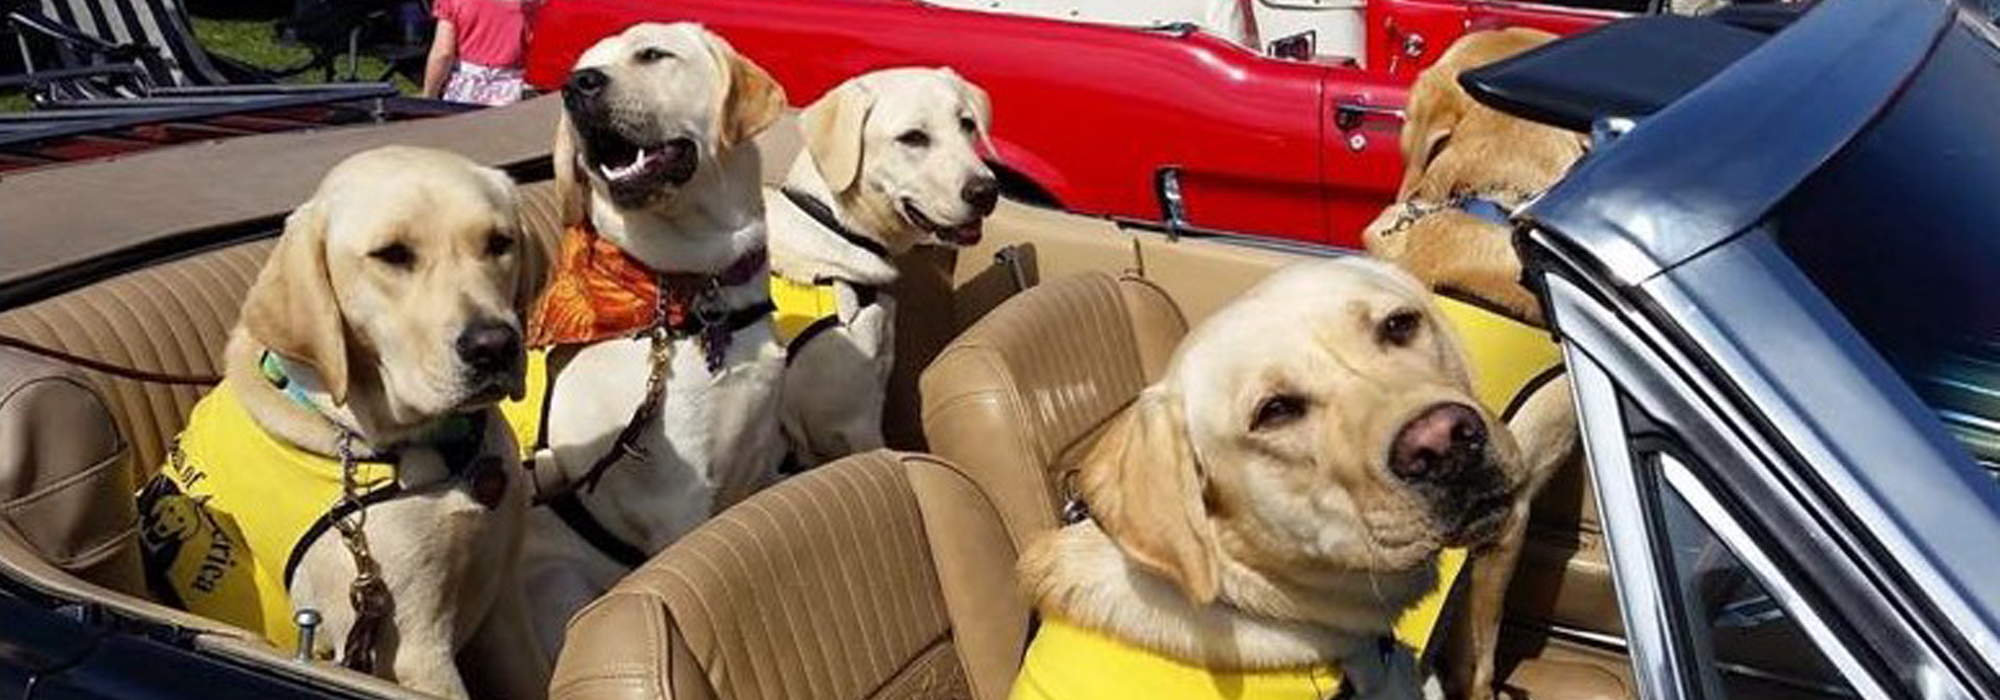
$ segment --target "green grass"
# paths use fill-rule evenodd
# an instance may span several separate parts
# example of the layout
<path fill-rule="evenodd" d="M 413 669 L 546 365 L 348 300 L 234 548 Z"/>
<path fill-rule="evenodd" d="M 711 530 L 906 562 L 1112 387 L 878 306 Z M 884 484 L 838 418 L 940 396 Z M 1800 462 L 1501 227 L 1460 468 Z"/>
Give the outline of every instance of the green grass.
<path fill-rule="evenodd" d="M 267 20 L 230 20 L 194 18 L 194 29 L 198 40 L 210 53 L 227 57 L 265 70 L 284 70 L 302 65 L 311 58 L 311 53 L 303 46 L 281 44 L 275 40 L 274 22 Z M 364 54 L 360 60 L 360 75 L 371 78 L 384 72 L 385 64 L 378 58 Z M 323 82 L 328 78 L 319 70 L 291 77 L 288 82 L 302 83 Z M 420 87 L 398 74 L 391 79 L 404 94 L 415 94 Z M 337 62 L 337 67 L 344 75 L 347 63 L 343 59 Z"/>
<path fill-rule="evenodd" d="M 301 66 L 311 58 L 310 51 L 303 46 L 282 44 L 277 41 L 274 20 L 238 20 L 193 18 L 196 39 L 211 53 L 267 70 L 279 71 Z M 24 111 L 31 107 L 26 96 L 18 93 L 0 94 L 0 111 Z M 384 72 L 385 63 L 378 58 L 364 54 L 360 61 L 360 75 L 371 78 Z M 321 71 L 316 70 L 288 78 L 286 82 L 303 83 L 324 82 L 329 78 Z M 391 81 L 406 94 L 416 95 L 420 87 L 398 74 Z M 344 59 L 337 62 L 339 70 L 345 75 L 346 63 Z"/>

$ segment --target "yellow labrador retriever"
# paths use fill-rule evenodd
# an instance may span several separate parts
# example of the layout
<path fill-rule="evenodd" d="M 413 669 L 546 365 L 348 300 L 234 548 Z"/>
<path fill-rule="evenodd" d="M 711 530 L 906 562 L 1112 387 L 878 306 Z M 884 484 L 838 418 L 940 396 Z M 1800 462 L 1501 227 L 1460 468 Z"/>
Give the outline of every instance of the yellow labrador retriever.
<path fill-rule="evenodd" d="M 873 72 L 844 82 L 802 112 L 805 145 L 779 192 L 767 195 L 779 335 L 789 348 L 780 415 L 795 457 L 806 467 L 883 446 L 881 425 L 886 382 L 893 363 L 895 299 L 882 292 L 899 275 L 892 259 L 921 244 L 966 245 L 978 243 L 984 218 L 994 210 L 1000 193 L 996 178 L 979 154 L 992 118 L 986 93 L 949 69 L 903 68 Z"/>
<path fill-rule="evenodd" d="M 289 217 L 282 237 L 249 293 L 226 350 L 226 378 L 196 408 L 161 474 L 142 493 L 149 572 L 159 594 L 194 611 L 259 631 L 281 646 L 295 645 L 294 610 L 313 609 L 324 617 L 312 653 L 426 692 L 449 697 L 541 697 L 549 670 L 533 639 L 516 566 L 529 498 L 513 437 L 494 405 L 523 391 L 522 313 L 543 287 L 549 253 L 524 238 L 516 223 L 514 187 L 506 175 L 449 153 L 392 146 L 352 156 L 330 171 L 315 194 Z"/>
<path fill-rule="evenodd" d="M 1014 692 L 1021 700 L 1093 697 L 1296 697 L 1294 685 L 1312 697 L 1333 697 L 1338 687 L 1328 668 L 1342 672 L 1360 697 L 1417 697 L 1419 679 L 1410 655 L 1391 651 L 1383 641 L 1401 615 L 1438 586 L 1441 551 L 1485 542 L 1496 533 L 1525 477 L 1512 440 L 1475 397 L 1459 339 L 1420 283 L 1389 265 L 1359 258 L 1296 265 L 1274 274 L 1195 329 L 1176 352 L 1164 376 L 1122 414 L 1081 462 L 1075 485 L 1090 517 L 1032 543 L 1021 562 L 1022 580 L 1044 619 Z"/>
<path fill-rule="evenodd" d="M 1368 251 L 1409 271 L 1434 289 L 1482 300 L 1529 324 L 1543 324 L 1540 303 L 1521 282 L 1522 266 L 1513 246 L 1508 216 L 1516 208 L 1554 184 L 1585 152 L 1586 140 L 1582 135 L 1512 117 L 1476 103 L 1457 83 L 1460 73 L 1552 41 L 1554 35 L 1517 28 L 1467 34 L 1421 75 L 1412 88 L 1402 146 L 1406 167 L 1399 198 L 1363 234 Z M 1576 419 L 1566 376 L 1556 376 L 1531 393 L 1506 420 L 1529 468 L 1529 480 L 1500 539 L 1474 560 L 1472 583 L 1463 624 L 1456 626 L 1446 678 L 1453 695 L 1478 699 L 1492 697 L 1495 654 L 1507 587 L 1525 540 L 1530 501 L 1553 474 L 1580 458 Z"/>
<path fill-rule="evenodd" d="M 778 117 L 784 105 L 783 91 L 766 73 L 719 37 L 693 24 L 639 24 L 600 42 L 581 54 L 563 90 L 564 112 L 556 134 L 554 161 L 567 221 L 553 281 L 537 312 L 530 344 L 550 353 L 548 390 L 532 413 L 541 424 L 533 464 L 539 482 L 551 471 L 565 487 L 532 512 L 523 567 L 534 595 L 537 636 L 552 653 L 559 645 L 567 618 L 647 558 L 728 505 L 774 479 L 786 447 L 776 418 L 783 349 L 773 341 L 760 165 L 753 138 Z"/>
<path fill-rule="evenodd" d="M 1432 287 L 1465 292 L 1497 304 L 1514 314 L 1539 324 L 1541 311 L 1534 297 L 1519 283 L 1521 266 L 1513 251 L 1505 217 L 1558 180 L 1585 151 L 1585 136 L 1507 115 L 1475 102 L 1456 81 L 1463 71 L 1508 57 L 1552 40 L 1554 35 L 1525 27 L 1470 33 L 1454 44 L 1412 84 L 1401 140 L 1405 167 L 1397 201 L 1364 231 L 1364 243 L 1371 254 L 1396 262 Z"/>

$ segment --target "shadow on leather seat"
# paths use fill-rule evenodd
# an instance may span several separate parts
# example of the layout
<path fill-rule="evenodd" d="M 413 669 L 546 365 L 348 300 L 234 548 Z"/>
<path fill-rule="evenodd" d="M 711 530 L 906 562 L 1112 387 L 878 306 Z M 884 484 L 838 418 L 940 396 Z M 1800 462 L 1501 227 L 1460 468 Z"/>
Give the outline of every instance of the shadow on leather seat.
<path fill-rule="evenodd" d="M 1007 695 L 1026 633 L 1028 608 L 1012 587 L 1015 553 L 992 504 L 964 471 L 936 457 L 881 451 L 841 459 L 767 489 L 731 508 L 673 545 L 573 618 L 551 688 L 552 698 L 691 698 L 860 700 L 878 698 L 999 700 Z"/>

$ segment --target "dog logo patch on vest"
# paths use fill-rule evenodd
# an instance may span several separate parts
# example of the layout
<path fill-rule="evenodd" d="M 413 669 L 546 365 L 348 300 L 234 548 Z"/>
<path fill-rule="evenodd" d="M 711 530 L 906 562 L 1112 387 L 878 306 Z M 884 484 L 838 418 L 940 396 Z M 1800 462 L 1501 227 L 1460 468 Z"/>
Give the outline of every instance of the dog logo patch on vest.
<path fill-rule="evenodd" d="M 205 475 L 182 460 L 168 467 L 181 472 L 173 476 L 163 473 L 155 475 L 139 493 L 137 503 L 141 521 L 142 559 L 149 588 L 158 599 L 180 608 L 189 608 L 190 598 L 234 593 L 229 582 L 243 579 L 235 573 L 247 563 L 240 535 L 208 509 L 203 498 L 183 493 L 179 483 L 198 484 Z"/>

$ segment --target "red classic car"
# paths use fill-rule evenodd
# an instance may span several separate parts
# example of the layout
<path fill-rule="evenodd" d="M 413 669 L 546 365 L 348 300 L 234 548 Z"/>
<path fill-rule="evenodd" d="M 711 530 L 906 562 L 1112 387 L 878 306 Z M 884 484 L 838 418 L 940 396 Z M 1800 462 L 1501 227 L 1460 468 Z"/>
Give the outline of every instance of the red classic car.
<path fill-rule="evenodd" d="M 1247 232 L 1316 243 L 1358 246 L 1360 229 L 1391 200 L 1400 169 L 1396 138 L 1407 84 L 1445 47 L 1469 29 L 1527 25 L 1559 32 L 1574 32 L 1628 12 L 1649 10 L 1648 0 L 1556 0 L 1585 6 L 1482 0 L 945 0 L 947 4 L 900 0 L 554 0 L 540 12 L 529 53 L 529 81 L 543 89 L 557 89 L 578 54 L 600 38 L 638 21 L 697 21 L 717 31 L 776 76 L 795 105 L 806 104 L 848 77 L 879 68 L 912 65 L 948 65 L 989 91 L 996 109 L 994 144 L 1010 195 L 1075 211 L 1187 227 Z"/>

